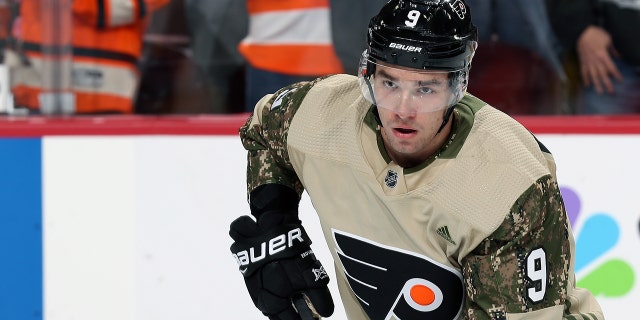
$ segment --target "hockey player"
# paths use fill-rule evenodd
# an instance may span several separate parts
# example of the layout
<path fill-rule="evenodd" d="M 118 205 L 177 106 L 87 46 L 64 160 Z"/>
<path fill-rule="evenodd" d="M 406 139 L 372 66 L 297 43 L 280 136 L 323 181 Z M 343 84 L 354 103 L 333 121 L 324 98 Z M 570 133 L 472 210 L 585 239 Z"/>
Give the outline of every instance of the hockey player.
<path fill-rule="evenodd" d="M 602 311 L 593 296 L 586 290 L 576 288 L 574 273 L 574 242 L 557 182 L 553 156 L 529 131 L 513 119 L 466 92 L 468 75 L 478 38 L 466 3 L 460 0 L 390 0 L 370 22 L 368 32 L 368 48 L 363 54 L 358 76 L 336 75 L 291 85 L 261 99 L 239 134 L 248 153 L 247 179 L 251 216 L 241 216 L 231 223 L 232 253 L 236 258 L 253 302 L 268 319 L 300 319 L 291 301 L 303 294 L 317 316 L 331 316 L 334 307 L 327 285 L 329 281 L 320 262 L 314 256 L 297 211 L 300 196 L 305 189 L 316 210 L 334 260 L 341 300 L 349 319 L 603 319 Z"/>

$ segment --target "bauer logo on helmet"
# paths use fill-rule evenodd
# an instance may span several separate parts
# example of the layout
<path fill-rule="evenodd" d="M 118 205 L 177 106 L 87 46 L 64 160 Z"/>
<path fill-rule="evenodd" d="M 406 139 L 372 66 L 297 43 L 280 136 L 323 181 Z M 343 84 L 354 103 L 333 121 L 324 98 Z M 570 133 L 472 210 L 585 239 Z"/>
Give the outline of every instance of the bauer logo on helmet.
<path fill-rule="evenodd" d="M 409 52 L 418 52 L 418 53 L 422 51 L 422 48 L 414 46 L 406 45 L 395 43 L 394 44 L 393 42 L 389 44 L 389 48 L 393 48 L 398 49 Z"/>

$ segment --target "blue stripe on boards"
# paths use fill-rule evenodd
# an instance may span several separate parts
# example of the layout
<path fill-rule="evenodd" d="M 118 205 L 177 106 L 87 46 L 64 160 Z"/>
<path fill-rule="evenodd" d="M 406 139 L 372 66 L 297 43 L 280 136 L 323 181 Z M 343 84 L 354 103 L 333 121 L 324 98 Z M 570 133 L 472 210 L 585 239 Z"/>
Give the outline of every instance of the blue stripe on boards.
<path fill-rule="evenodd" d="M 42 167 L 41 162 L 42 156 L 41 139 L 0 138 L 0 319 L 13 320 L 30 320 L 43 319 L 43 256 L 42 233 Z"/>

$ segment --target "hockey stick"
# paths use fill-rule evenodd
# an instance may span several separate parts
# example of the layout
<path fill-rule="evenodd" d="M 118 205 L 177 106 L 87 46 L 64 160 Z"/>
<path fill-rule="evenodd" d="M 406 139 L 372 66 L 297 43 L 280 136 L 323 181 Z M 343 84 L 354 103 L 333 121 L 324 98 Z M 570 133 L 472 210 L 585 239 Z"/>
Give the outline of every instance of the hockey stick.
<path fill-rule="evenodd" d="M 316 320 L 321 319 L 320 317 L 316 317 L 315 313 L 311 309 L 307 302 L 306 297 L 302 294 L 298 294 L 300 295 L 295 295 L 292 299 L 293 304 L 298 313 L 301 317 L 302 320 Z"/>

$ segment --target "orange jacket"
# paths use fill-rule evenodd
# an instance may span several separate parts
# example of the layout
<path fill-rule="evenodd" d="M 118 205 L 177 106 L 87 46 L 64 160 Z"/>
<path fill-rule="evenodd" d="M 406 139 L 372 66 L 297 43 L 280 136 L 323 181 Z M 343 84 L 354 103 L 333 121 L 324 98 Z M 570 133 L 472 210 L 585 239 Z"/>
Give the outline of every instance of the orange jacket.
<path fill-rule="evenodd" d="M 144 34 L 147 18 L 152 11 L 167 4 L 169 0 L 72 0 L 72 44 L 73 48 L 72 61 L 71 89 L 75 96 L 76 113 L 93 113 L 106 112 L 129 113 L 133 112 L 133 99 L 137 90 L 139 77 L 138 68 L 138 61 L 141 55 Z M 22 0 L 21 9 L 21 31 L 17 38 L 18 49 L 26 56 L 29 62 L 26 66 L 19 66 L 12 73 L 12 86 L 16 105 L 38 109 L 38 97 L 44 86 L 42 78 L 46 74 L 42 67 L 43 58 L 42 49 L 51 43 L 45 43 L 53 34 L 48 31 L 47 16 L 42 8 L 43 0 Z"/>
<path fill-rule="evenodd" d="M 247 37 L 239 44 L 239 51 L 253 67 L 269 71 L 293 75 L 323 75 L 343 72 L 342 66 L 334 50 L 332 42 L 328 0 L 247 0 L 247 7 L 249 14 L 249 31 Z"/>

